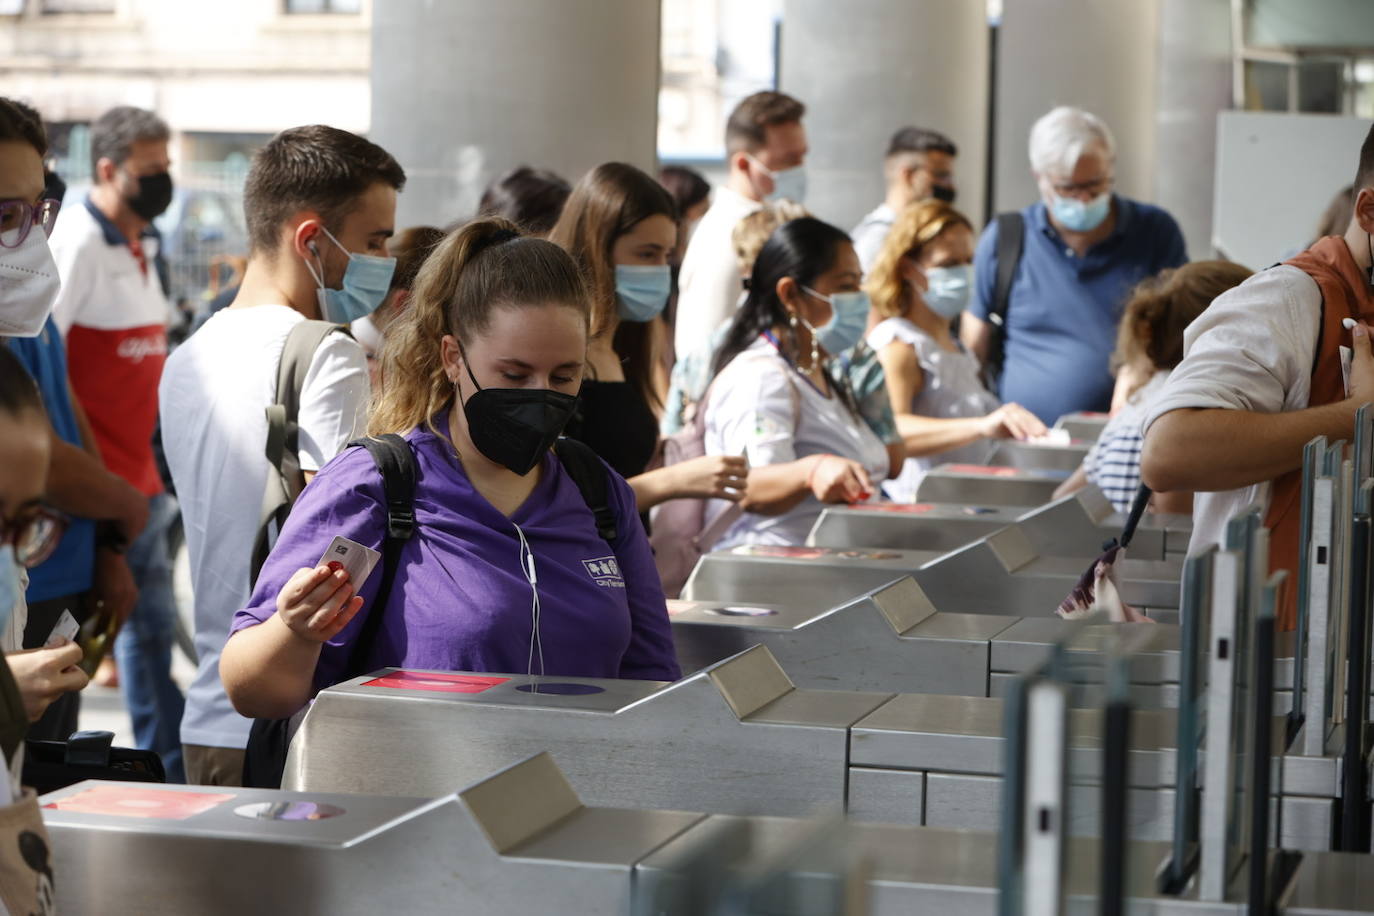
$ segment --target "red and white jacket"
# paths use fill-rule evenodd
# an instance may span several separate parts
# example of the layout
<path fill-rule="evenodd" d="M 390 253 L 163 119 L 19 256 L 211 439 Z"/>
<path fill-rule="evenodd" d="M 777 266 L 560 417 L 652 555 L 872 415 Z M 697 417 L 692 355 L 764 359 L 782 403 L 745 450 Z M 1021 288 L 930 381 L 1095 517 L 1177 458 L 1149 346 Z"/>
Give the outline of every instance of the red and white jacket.
<path fill-rule="evenodd" d="M 88 200 L 62 211 L 49 242 L 61 277 L 61 288 L 53 308 L 54 318 L 66 339 L 70 380 L 87 414 L 107 466 L 150 497 L 163 489 L 151 446 L 158 413 L 158 386 L 167 352 L 167 326 L 170 309 L 154 264 L 156 243 L 147 237 L 139 241 L 140 258 L 119 230 Z"/>

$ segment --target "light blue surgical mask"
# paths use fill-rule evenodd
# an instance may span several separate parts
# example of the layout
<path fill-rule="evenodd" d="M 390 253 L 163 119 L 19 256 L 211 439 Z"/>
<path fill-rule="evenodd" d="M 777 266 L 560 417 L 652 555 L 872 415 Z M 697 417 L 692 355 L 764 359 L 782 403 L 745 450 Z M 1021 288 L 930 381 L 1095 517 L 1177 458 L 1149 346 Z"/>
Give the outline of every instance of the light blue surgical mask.
<path fill-rule="evenodd" d="M 865 291 L 839 292 L 826 296 L 808 287 L 802 287 L 811 295 L 828 302 L 832 308 L 832 316 L 826 324 L 814 331 L 815 337 L 831 355 L 836 355 L 857 345 L 864 335 L 871 306 L 869 295 Z"/>
<path fill-rule="evenodd" d="M 24 598 L 24 592 L 20 578 L 20 566 L 12 545 L 6 545 L 0 552 L 0 632 L 5 629 L 20 603 Z"/>
<path fill-rule="evenodd" d="M 973 266 L 969 264 L 931 268 L 925 271 L 928 287 L 922 298 L 930 309 L 947 320 L 953 320 L 965 310 L 969 301 L 973 278 Z"/>
<path fill-rule="evenodd" d="M 667 265 L 615 265 L 615 285 L 618 302 L 618 313 L 621 319 L 636 322 L 648 322 L 660 315 L 666 306 L 672 289 L 671 268 Z"/>
<path fill-rule="evenodd" d="M 325 236 L 349 257 L 349 261 L 343 277 L 341 289 L 332 289 L 325 286 L 322 260 L 314 242 L 309 249 L 319 264 L 318 271 L 307 257 L 306 265 L 317 285 L 317 296 L 322 317 L 328 321 L 339 324 L 348 324 L 375 312 L 385 301 L 396 264 L 396 258 L 372 256 L 348 251 L 328 230 L 321 227 Z"/>
<path fill-rule="evenodd" d="M 1100 226 L 1109 214 L 1111 195 L 1109 191 L 1105 191 L 1086 203 L 1075 198 L 1069 198 L 1052 195 L 1051 211 L 1055 221 L 1068 230 L 1079 232 L 1091 232 Z"/>
<path fill-rule="evenodd" d="M 770 202 L 786 199 L 798 203 L 804 202 L 807 187 L 806 168 L 802 165 L 775 171 L 767 168 L 756 157 L 748 156 L 773 180 L 774 189 L 764 197 Z"/>

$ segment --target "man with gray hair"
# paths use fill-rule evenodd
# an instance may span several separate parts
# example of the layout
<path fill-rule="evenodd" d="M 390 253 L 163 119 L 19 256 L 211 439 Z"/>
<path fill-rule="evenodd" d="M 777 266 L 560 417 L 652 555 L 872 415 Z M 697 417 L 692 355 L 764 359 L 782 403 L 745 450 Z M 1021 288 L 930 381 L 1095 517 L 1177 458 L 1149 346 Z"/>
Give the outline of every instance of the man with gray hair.
<path fill-rule="evenodd" d="M 97 528 L 97 546 L 107 553 L 126 557 L 139 597 L 115 645 L 122 685 L 138 746 L 160 753 L 170 781 L 183 781 L 179 728 L 185 700 L 169 673 L 176 614 L 166 536 L 177 515 L 176 502 L 165 492 L 152 444 L 158 411 L 158 387 L 167 351 L 167 327 L 170 310 L 158 269 L 158 235 L 151 221 L 167 209 L 172 199 L 168 126 L 155 113 L 124 105 L 107 111 L 91 125 L 92 190 L 83 202 L 64 209 L 49 240 L 62 285 L 53 307 L 53 317 L 67 343 L 69 375 L 72 389 L 84 409 L 105 464 L 148 499 L 148 523 L 131 543 L 113 525 Z M 111 607 L 91 609 L 94 614 L 110 614 Z"/>
<path fill-rule="evenodd" d="M 976 296 L 962 319 L 961 340 L 982 360 L 997 383 L 1002 401 L 1021 403 L 1049 425 L 1065 413 L 1108 410 L 1114 386 L 1109 364 L 1121 312 L 1130 290 L 1143 279 L 1187 262 L 1184 240 L 1175 220 L 1163 209 L 1114 194 L 1115 142 L 1109 129 L 1098 117 L 1075 107 L 1058 107 L 1040 118 L 1030 132 L 1029 158 L 1041 199 L 1021 211 L 1001 214 L 983 233 L 974 256 Z"/>

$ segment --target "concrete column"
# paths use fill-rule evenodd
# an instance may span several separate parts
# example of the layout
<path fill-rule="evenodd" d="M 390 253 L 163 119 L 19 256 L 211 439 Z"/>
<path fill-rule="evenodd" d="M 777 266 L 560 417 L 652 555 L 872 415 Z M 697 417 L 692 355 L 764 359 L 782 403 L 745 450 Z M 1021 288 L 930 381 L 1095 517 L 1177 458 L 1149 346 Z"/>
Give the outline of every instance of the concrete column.
<path fill-rule="evenodd" d="M 997 210 L 1019 209 L 1040 197 L 1030 172 L 1027 148 L 1030 127 L 1038 117 L 1059 104 L 1077 105 L 1106 120 L 1117 140 L 1117 190 L 1128 196 L 1149 201 L 1154 197 L 1157 72 L 1160 0 L 1017 0 L 1005 3 L 999 45 L 995 196 Z"/>
<path fill-rule="evenodd" d="M 988 46 L 984 3 L 975 0 L 785 0 L 781 48 L 781 88 L 807 104 L 806 123 L 809 141 L 807 205 L 816 215 L 847 230 L 886 196 L 881 164 L 890 137 L 897 128 L 912 124 L 940 130 L 957 144 L 958 207 L 977 223 L 981 220 L 986 159 L 986 109 Z"/>
<path fill-rule="evenodd" d="M 520 163 L 552 169 L 574 182 L 588 169 L 604 161 L 624 160 L 652 172 L 655 168 L 660 29 L 659 4 L 653 0 L 498 0 L 388 0 L 373 7 L 372 52 L 372 127 L 369 137 L 395 155 L 409 174 L 408 187 L 399 200 L 397 226 L 427 223 L 441 226 L 471 216 L 489 179 Z"/>
<path fill-rule="evenodd" d="M 1211 256 L 1218 114 L 1231 108 L 1231 29 L 1229 0 L 1160 0 L 1159 73 L 1156 132 L 1155 200 L 1177 219 L 1183 231 L 1191 259 L 1201 259 Z"/>

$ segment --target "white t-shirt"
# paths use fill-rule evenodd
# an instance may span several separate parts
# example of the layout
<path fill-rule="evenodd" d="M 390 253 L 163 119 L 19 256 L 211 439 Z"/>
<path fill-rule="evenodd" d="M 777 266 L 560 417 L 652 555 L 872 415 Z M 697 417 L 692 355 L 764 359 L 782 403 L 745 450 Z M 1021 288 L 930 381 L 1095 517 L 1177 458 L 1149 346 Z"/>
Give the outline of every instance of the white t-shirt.
<path fill-rule="evenodd" d="M 219 679 L 218 662 L 235 612 L 246 605 L 250 594 L 249 569 L 267 475 L 265 408 L 274 401 L 278 364 L 288 333 L 304 317 L 286 306 L 266 305 L 218 312 L 168 358 L 160 389 L 163 446 L 181 507 L 192 577 L 198 671 L 187 697 L 181 732 L 183 743 L 216 747 L 246 747 L 250 721 L 234 712 Z M 364 427 L 369 390 L 366 363 L 359 344 L 342 333 L 329 335 L 316 351 L 304 380 L 299 416 L 299 453 L 302 470 L 317 471 Z"/>
<path fill-rule="evenodd" d="M 1283 265 L 1258 273 L 1216 299 L 1185 331 L 1185 359 L 1172 373 L 1158 399 L 1151 404 L 1142 426 L 1144 434 L 1158 418 L 1175 409 L 1232 409 L 1263 413 L 1299 411 L 1309 406 L 1312 363 L 1317 343 L 1321 296 L 1315 281 L 1301 269 Z M 1257 501 L 1268 507 L 1269 486 L 1267 482 L 1237 490 L 1196 494 L 1190 552 L 1223 542 L 1225 527 L 1231 517 Z"/>
<path fill-rule="evenodd" d="M 913 347 L 923 375 L 923 386 L 910 408 L 911 414 L 944 419 L 982 417 L 996 410 L 1001 403 L 981 382 L 977 360 L 960 346 L 954 351 L 944 349 L 937 341 L 906 318 L 887 318 L 872 329 L 867 338 L 868 345 L 878 352 L 895 341 Z M 938 454 L 907 458 L 898 477 L 885 483 L 883 488 L 894 501 L 914 502 L 917 489 L 923 477 L 934 467 L 948 463 L 987 464 L 995 445 L 985 438 Z"/>
<path fill-rule="evenodd" d="M 785 463 L 816 454 L 833 454 L 861 462 L 875 485 L 888 473 L 888 456 L 884 445 L 861 419 L 854 415 L 836 394 L 826 397 L 788 364 L 768 341 L 761 339 L 734 359 L 722 372 L 709 391 L 705 422 L 706 454 L 747 455 L 750 468 Z M 715 546 L 718 550 L 741 544 L 802 545 L 824 506 L 811 494 L 786 514 L 770 516 L 746 512 Z M 714 501 L 707 511 L 708 520 L 724 508 L 724 502 Z"/>
<path fill-rule="evenodd" d="M 885 201 L 866 215 L 855 227 L 850 234 L 865 275 L 871 272 L 896 218 L 896 213 Z"/>
<path fill-rule="evenodd" d="M 675 319 L 674 350 L 680 357 L 708 346 L 711 335 L 717 326 L 732 316 L 742 293 L 742 279 L 733 241 L 733 232 L 739 221 L 763 206 L 727 187 L 720 187 L 715 190 L 711 205 L 697 225 L 686 250 L 679 275 L 679 295 Z"/>

